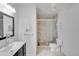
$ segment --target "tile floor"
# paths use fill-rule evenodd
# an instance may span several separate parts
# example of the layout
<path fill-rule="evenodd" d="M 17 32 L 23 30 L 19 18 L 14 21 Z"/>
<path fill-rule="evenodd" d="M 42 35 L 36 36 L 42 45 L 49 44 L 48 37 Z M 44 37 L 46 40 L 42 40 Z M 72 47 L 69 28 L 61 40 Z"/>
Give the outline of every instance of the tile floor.
<path fill-rule="evenodd" d="M 51 51 L 49 46 L 39 46 L 37 49 L 37 56 L 66 56 L 62 53 L 59 52 L 61 51 Z"/>

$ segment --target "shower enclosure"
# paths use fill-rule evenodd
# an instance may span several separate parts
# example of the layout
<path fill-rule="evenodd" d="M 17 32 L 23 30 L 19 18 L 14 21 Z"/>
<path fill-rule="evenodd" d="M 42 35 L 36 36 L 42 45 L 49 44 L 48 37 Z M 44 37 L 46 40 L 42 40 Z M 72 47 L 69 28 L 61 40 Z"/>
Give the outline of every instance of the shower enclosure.
<path fill-rule="evenodd" d="M 38 39 L 38 43 L 39 47 L 41 45 L 49 45 L 49 43 L 56 43 L 57 33 L 56 23 L 56 19 L 38 19 L 37 22 L 37 31 Z"/>

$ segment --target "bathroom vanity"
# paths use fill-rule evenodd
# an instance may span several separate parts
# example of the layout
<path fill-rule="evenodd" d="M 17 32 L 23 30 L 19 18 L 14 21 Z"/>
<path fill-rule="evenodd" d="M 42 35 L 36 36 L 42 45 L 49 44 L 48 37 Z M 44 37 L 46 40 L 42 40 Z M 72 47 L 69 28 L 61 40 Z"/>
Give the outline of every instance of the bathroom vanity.
<path fill-rule="evenodd" d="M 0 49 L 0 56 L 25 56 L 26 54 L 26 43 L 23 41 L 14 41 L 16 42 L 11 42 L 13 43 L 9 44 L 6 46 Z"/>

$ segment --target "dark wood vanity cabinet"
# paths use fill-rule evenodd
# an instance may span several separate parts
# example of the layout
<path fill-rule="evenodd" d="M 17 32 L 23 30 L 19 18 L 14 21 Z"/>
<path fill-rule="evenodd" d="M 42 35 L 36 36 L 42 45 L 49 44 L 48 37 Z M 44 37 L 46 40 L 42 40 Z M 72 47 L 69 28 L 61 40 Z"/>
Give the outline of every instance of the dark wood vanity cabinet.
<path fill-rule="evenodd" d="M 26 44 L 25 44 L 12 56 L 26 56 Z"/>

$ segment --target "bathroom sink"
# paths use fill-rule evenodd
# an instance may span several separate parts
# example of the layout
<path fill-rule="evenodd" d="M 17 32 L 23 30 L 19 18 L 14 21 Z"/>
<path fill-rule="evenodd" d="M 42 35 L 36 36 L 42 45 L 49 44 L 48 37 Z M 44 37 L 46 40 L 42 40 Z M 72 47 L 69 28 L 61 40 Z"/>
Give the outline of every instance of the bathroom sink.
<path fill-rule="evenodd" d="M 15 50 L 16 46 L 17 48 L 17 43 L 14 43 L 10 44 L 0 49 L 0 52 L 9 52 L 13 50 Z"/>
<path fill-rule="evenodd" d="M 12 56 L 23 46 L 25 42 L 20 41 L 22 42 L 16 42 L 18 41 L 14 42 L 0 49 L 0 56 Z"/>

